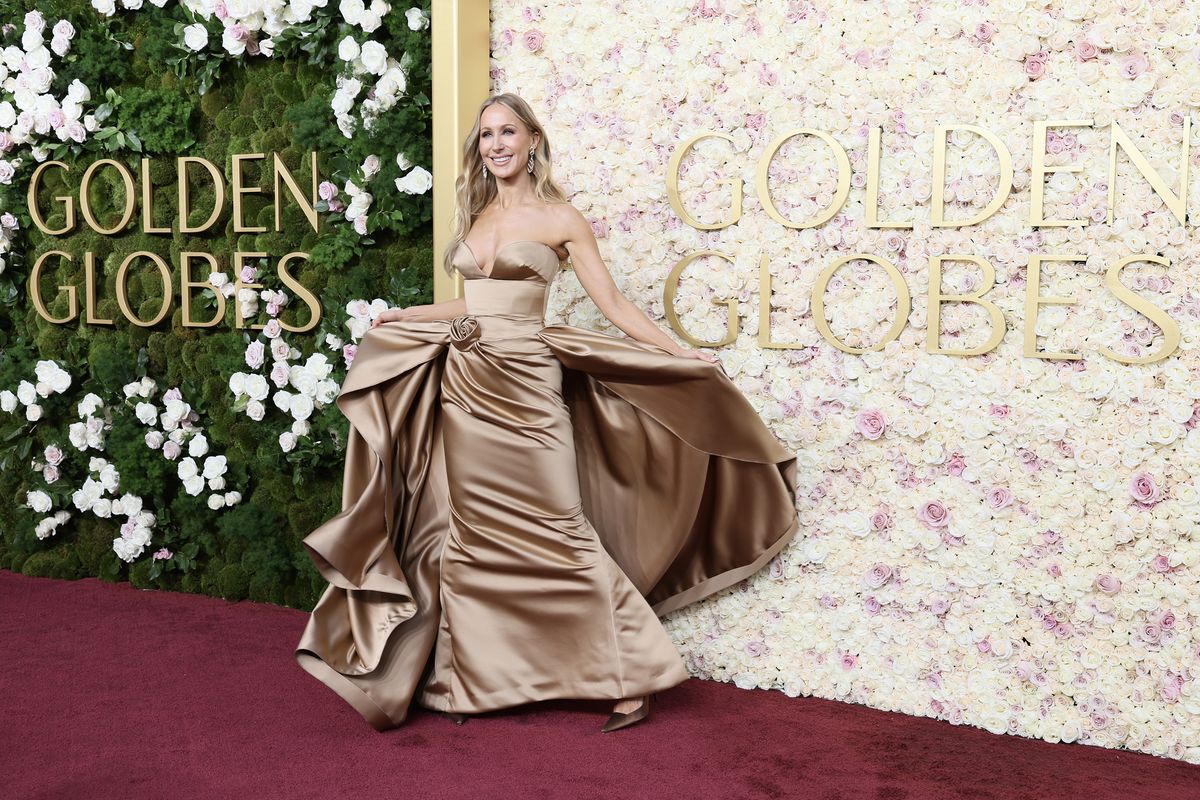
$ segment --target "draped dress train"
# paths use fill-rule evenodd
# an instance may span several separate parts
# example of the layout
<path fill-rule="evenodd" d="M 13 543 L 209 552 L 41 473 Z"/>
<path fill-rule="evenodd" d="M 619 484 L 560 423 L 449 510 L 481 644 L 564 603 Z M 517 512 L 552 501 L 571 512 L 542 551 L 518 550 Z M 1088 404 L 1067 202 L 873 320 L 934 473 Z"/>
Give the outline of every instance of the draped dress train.
<path fill-rule="evenodd" d="M 689 672 L 658 617 L 732 585 L 756 572 L 795 535 L 795 456 L 780 445 L 717 364 L 673 356 L 656 346 L 569 326 L 543 324 L 548 290 L 561 265 L 555 250 L 540 241 L 515 241 L 500 248 L 487 275 L 464 243 L 452 260 L 462 274 L 467 313 L 453 320 L 387 323 L 367 332 L 336 402 L 350 422 L 341 512 L 305 537 L 304 547 L 329 585 L 313 610 L 294 656 L 302 667 L 341 696 L 379 731 L 402 725 L 413 702 L 430 709 L 473 714 L 551 698 L 616 699 L 659 691 L 685 681 Z"/>

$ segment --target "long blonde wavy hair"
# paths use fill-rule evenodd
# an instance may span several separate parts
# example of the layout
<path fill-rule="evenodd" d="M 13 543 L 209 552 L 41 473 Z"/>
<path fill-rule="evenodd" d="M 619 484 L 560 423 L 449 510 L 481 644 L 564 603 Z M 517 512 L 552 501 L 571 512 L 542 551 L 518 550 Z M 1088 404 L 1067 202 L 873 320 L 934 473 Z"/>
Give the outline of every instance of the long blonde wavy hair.
<path fill-rule="evenodd" d="M 452 259 L 457 249 L 467 236 L 475 220 L 497 195 L 496 179 L 490 172 L 485 176 L 482 168 L 484 163 L 479 151 L 479 143 L 482 113 L 492 104 L 503 104 L 531 131 L 539 134 L 534 160 L 534 170 L 528 176 L 536 196 L 544 202 L 568 202 L 565 194 L 551 176 L 551 153 L 547 135 L 528 103 L 517 94 L 503 93 L 488 97 L 480 104 L 475 121 L 463 144 L 462 170 L 455 182 L 456 200 L 451 239 L 443 257 L 443 267 L 448 274 L 453 275 Z"/>

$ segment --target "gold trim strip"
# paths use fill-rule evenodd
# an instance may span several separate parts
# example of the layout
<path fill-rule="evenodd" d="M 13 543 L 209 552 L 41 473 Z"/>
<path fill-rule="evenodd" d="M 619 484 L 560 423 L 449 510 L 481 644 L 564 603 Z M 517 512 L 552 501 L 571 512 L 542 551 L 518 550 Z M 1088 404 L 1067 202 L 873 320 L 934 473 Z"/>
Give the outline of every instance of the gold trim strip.
<path fill-rule="evenodd" d="M 434 216 L 433 247 L 434 302 L 442 302 L 462 296 L 462 276 L 447 276 L 441 266 L 443 253 L 449 241 L 454 209 L 454 183 L 461 167 L 461 144 L 474 123 L 474 114 L 479 104 L 490 92 L 490 0 L 433 0 L 431 11 L 433 91 L 433 188 Z"/>

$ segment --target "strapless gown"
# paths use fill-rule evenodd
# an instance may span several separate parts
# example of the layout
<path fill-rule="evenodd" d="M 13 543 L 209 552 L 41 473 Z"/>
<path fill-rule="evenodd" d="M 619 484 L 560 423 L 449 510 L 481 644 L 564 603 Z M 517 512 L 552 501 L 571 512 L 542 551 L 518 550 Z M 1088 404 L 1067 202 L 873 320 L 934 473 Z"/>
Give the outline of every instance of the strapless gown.
<path fill-rule="evenodd" d="M 294 655 L 301 666 L 348 702 L 378 731 L 402 725 L 413 702 L 434 710 L 475 713 L 553 698 L 618 699 L 670 688 L 689 677 L 684 662 L 657 617 L 746 579 L 783 548 L 796 532 L 796 457 L 779 443 L 717 364 L 674 356 L 657 346 L 565 325 L 543 324 L 549 287 L 561 266 L 556 251 L 542 242 L 516 241 L 498 251 L 491 275 L 484 273 L 467 246 L 459 246 L 452 263 L 463 276 L 467 313 L 453 320 L 386 323 L 366 334 L 335 402 L 350 422 L 341 511 L 305 537 L 302 544 L 329 585 L 312 612 Z"/>

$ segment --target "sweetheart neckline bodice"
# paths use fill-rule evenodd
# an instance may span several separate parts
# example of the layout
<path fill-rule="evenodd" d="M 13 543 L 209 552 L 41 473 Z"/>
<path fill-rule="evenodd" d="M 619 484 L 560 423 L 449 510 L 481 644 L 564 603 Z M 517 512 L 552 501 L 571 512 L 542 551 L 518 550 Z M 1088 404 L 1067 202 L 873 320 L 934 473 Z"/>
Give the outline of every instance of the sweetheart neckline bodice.
<path fill-rule="evenodd" d="M 483 279 L 492 280 L 503 280 L 492 277 L 495 273 L 499 261 L 504 251 L 512 246 L 520 244 L 536 244 L 540 245 L 552 254 L 557 265 L 561 265 L 562 261 L 557 252 L 553 247 L 539 240 L 528 239 L 510 241 L 499 247 L 493 257 L 491 270 L 485 273 L 473 250 L 464 238 L 459 245 L 466 250 L 475 269 L 479 272 Z"/>

